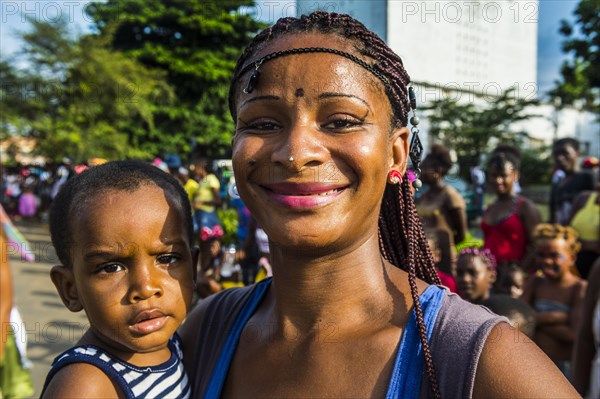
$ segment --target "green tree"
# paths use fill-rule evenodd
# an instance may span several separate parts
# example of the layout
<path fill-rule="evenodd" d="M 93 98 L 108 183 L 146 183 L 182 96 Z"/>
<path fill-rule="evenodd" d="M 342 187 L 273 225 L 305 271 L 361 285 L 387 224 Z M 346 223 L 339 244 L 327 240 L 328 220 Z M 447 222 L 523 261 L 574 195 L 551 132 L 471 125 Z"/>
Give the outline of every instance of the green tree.
<path fill-rule="evenodd" d="M 526 112 L 526 107 L 537 104 L 537 100 L 527 100 L 516 97 L 513 89 L 509 89 L 500 96 L 489 101 L 484 105 L 478 105 L 472 102 L 462 102 L 453 98 L 442 98 L 434 101 L 425 108 L 428 121 L 430 125 L 429 134 L 434 140 L 442 142 L 447 147 L 456 151 L 459 166 L 461 175 L 467 177 L 471 166 L 478 164 L 482 154 L 490 150 L 490 145 L 495 142 L 519 144 L 527 135 L 523 132 L 513 132 L 510 127 L 512 123 L 524 120 L 534 116 Z"/>
<path fill-rule="evenodd" d="M 600 0 L 581 0 L 574 12 L 575 20 L 573 24 L 565 20 L 561 22 L 560 32 L 565 38 L 562 48 L 565 53 L 570 54 L 574 57 L 565 61 L 561 68 L 561 80 L 556 82 L 555 88 L 549 93 L 551 97 L 560 99 L 562 104 L 579 104 L 587 110 L 600 114 Z"/>
<path fill-rule="evenodd" d="M 108 50 L 104 44 L 94 36 L 71 40 L 64 23 L 50 23 L 32 20 L 32 30 L 23 36 L 25 44 L 23 53 L 30 67 L 26 70 L 18 71 L 7 62 L 0 63 L 4 93 L 0 101 L 0 106 L 8 115 L 1 125 L 3 135 L 18 134 L 38 138 L 37 152 L 50 158 L 57 159 L 68 157 L 80 162 L 96 156 L 112 159 L 131 157 L 150 157 L 160 152 L 162 141 L 154 125 L 154 114 L 159 104 L 169 103 L 175 96 L 164 78 L 164 72 L 150 69 L 119 51 Z"/>
<path fill-rule="evenodd" d="M 107 40 L 111 49 L 121 51 L 149 67 L 165 71 L 168 81 L 175 91 L 175 102 L 158 106 L 155 115 L 155 128 L 164 140 L 163 150 L 184 153 L 191 151 L 194 142 L 206 156 L 227 156 L 234 124 L 229 115 L 227 98 L 229 84 L 236 61 L 246 44 L 262 25 L 250 17 L 237 12 L 241 6 L 252 6 L 253 0 L 208 1 L 204 0 L 109 0 L 104 3 L 93 3 L 88 9 L 99 31 L 99 35 Z"/>

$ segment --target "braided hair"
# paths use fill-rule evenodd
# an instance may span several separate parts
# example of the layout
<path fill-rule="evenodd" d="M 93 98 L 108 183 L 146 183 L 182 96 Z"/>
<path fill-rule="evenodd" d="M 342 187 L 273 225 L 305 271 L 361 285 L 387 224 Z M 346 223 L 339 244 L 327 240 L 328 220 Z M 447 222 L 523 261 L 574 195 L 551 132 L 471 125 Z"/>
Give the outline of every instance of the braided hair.
<path fill-rule="evenodd" d="M 559 224 L 542 223 L 537 225 L 533 233 L 534 240 L 543 239 L 564 239 L 573 255 L 574 257 L 578 253 L 581 247 L 576 230 L 568 226 L 563 226 Z"/>
<path fill-rule="evenodd" d="M 403 66 L 401 58 L 390 49 L 381 38 L 369 30 L 360 22 L 348 15 L 316 11 L 298 18 L 289 17 L 280 19 L 272 26 L 259 33 L 247 47 L 238 61 L 230 89 L 229 103 L 232 116 L 236 120 L 235 99 L 240 79 L 249 70 L 248 65 L 254 61 L 258 52 L 267 46 L 269 41 L 288 34 L 315 33 L 351 40 L 355 47 L 350 51 L 370 61 L 368 69 L 377 76 L 383 76 L 385 91 L 392 108 L 391 126 L 395 128 L 407 126 L 410 103 L 407 93 L 410 78 Z M 420 220 L 417 215 L 409 179 L 405 176 L 400 184 L 387 184 L 384 193 L 379 218 L 379 248 L 384 259 L 407 272 L 425 361 L 425 367 L 431 388 L 435 397 L 439 398 L 440 394 L 431 353 L 427 337 L 421 304 L 418 297 L 417 277 L 431 284 L 440 284 L 435 268 L 434 263 Z"/>

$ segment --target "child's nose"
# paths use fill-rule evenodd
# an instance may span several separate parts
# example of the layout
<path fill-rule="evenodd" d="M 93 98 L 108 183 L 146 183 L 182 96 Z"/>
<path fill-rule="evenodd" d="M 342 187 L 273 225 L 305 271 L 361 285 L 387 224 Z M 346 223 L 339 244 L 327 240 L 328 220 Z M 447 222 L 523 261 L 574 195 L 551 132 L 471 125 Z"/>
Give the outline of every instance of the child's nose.
<path fill-rule="evenodd" d="M 160 281 L 160 271 L 156 270 L 156 267 L 152 266 L 153 267 L 144 267 L 132 268 L 130 272 L 130 281 L 129 300 L 132 304 L 142 300 L 146 300 L 154 296 L 162 297 L 163 291 Z"/>

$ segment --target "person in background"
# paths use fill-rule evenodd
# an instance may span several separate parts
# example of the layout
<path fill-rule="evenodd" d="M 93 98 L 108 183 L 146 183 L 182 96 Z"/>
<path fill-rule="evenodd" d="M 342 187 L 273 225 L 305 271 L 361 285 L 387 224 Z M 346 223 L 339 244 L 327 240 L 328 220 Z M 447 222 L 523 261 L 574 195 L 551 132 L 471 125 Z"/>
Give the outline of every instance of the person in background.
<path fill-rule="evenodd" d="M 458 256 L 456 270 L 456 281 L 459 293 L 462 298 L 474 304 L 480 304 L 489 298 L 491 289 L 496 277 L 496 264 L 492 254 L 488 249 L 482 248 L 472 247 L 462 249 Z"/>
<path fill-rule="evenodd" d="M 553 145 L 552 154 L 556 167 L 564 172 L 565 176 L 552 186 L 550 197 L 550 223 L 556 223 L 566 226 L 572 213 L 573 201 L 578 194 L 584 191 L 593 191 L 596 185 L 594 177 L 589 171 L 580 171 L 579 167 L 580 145 L 579 141 L 573 138 L 564 138 L 556 141 Z"/>
<path fill-rule="evenodd" d="M 439 269 L 440 255 L 440 250 L 437 243 L 437 237 L 433 235 L 427 235 L 427 241 L 432 254 L 433 260 L 436 266 L 436 271 L 440 280 L 442 286 L 449 288 L 450 292 L 457 293 L 458 291 L 456 282 L 455 278 L 451 275 L 443 272 Z"/>
<path fill-rule="evenodd" d="M 534 340 L 537 344 L 556 364 L 566 377 L 571 378 L 571 357 L 577 329 L 581 321 L 582 311 L 586 286 L 586 282 L 571 272 L 580 246 L 578 242 L 576 233 L 572 228 L 563 226 L 559 224 L 549 224 L 543 223 L 538 225 L 534 233 L 535 253 L 535 264 L 542 272 L 543 276 L 533 275 L 527 282 L 521 299 L 533 307 L 536 313 L 536 331 Z"/>
<path fill-rule="evenodd" d="M 508 295 L 514 298 L 520 298 L 523 293 L 523 291 L 526 279 L 526 274 L 519 264 L 515 262 L 504 261 L 499 263 L 497 269 L 497 276 L 492 288 L 493 294 L 501 294 Z"/>
<path fill-rule="evenodd" d="M 536 322 L 535 312 L 529 305 L 520 299 L 503 294 L 494 294 L 480 304 L 484 306 L 499 315 L 507 317 L 511 325 L 517 329 L 530 339 L 534 338 Z"/>
<path fill-rule="evenodd" d="M 496 262 L 517 262 L 527 270 L 532 262 L 533 243 L 532 234 L 537 224 L 541 222 L 541 214 L 533 202 L 515 192 L 515 183 L 520 179 L 520 153 L 514 146 L 503 145 L 498 147 L 493 151 L 487 166 L 487 175 L 488 183 L 493 189 L 496 195 L 495 201 L 488 206 L 484 212 L 481 222 L 481 229 L 484 235 L 484 247 L 490 250 L 494 256 Z"/>
<path fill-rule="evenodd" d="M 600 258 L 594 263 L 589 276 L 589 282 L 584 301 L 581 319 L 575 343 L 573 366 L 573 383 L 575 387 L 581 395 L 588 399 L 595 399 L 600 398 Z"/>
<path fill-rule="evenodd" d="M 194 172 L 198 180 L 198 187 L 192 203 L 194 211 L 194 223 L 198 229 L 197 238 L 200 245 L 201 257 L 201 264 L 206 264 L 210 255 L 210 251 L 208 243 L 202 239 L 202 228 L 213 230 L 217 226 L 222 229 L 220 221 L 217 214 L 217 207 L 221 205 L 220 188 L 220 183 L 218 179 L 212 172 L 212 166 L 208 159 L 200 159 L 194 163 Z"/>
<path fill-rule="evenodd" d="M 454 275 L 455 253 L 455 245 L 461 242 L 465 239 L 467 228 L 466 205 L 464 199 L 457 190 L 444 182 L 444 178 L 448 173 L 453 164 L 448 149 L 440 144 L 433 144 L 428 155 L 423 159 L 421 180 L 428 186 L 416 201 L 417 212 L 421 220 L 425 232 L 428 236 L 435 235 L 441 254 L 438 269 L 447 274 Z"/>
<path fill-rule="evenodd" d="M 180 182 L 183 186 L 186 192 L 191 204 L 194 199 L 199 186 L 198 182 L 190 176 L 190 172 L 187 168 L 183 167 L 179 167 L 177 170 L 176 176 Z M 194 231 L 197 233 L 197 230 Z"/>
<path fill-rule="evenodd" d="M 585 191 L 579 194 L 574 200 L 572 212 L 568 225 L 577 232 L 579 241 L 581 244 L 581 250 L 577 253 L 576 266 L 579 275 L 584 279 L 588 279 L 588 275 L 594 262 L 600 257 L 600 184 L 598 184 L 595 191 Z"/>

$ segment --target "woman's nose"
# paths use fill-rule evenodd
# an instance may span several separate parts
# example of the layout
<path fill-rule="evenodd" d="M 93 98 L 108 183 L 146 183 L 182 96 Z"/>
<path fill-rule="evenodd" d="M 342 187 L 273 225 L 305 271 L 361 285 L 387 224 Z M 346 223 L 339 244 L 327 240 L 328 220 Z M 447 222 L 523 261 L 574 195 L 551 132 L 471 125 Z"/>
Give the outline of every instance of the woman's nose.
<path fill-rule="evenodd" d="M 305 166 L 316 166 L 326 162 L 325 157 L 327 153 L 323 143 L 323 139 L 317 129 L 311 127 L 309 122 L 295 122 L 288 130 L 283 137 L 278 146 L 272 154 L 272 163 L 283 165 L 285 168 L 300 172 Z"/>

